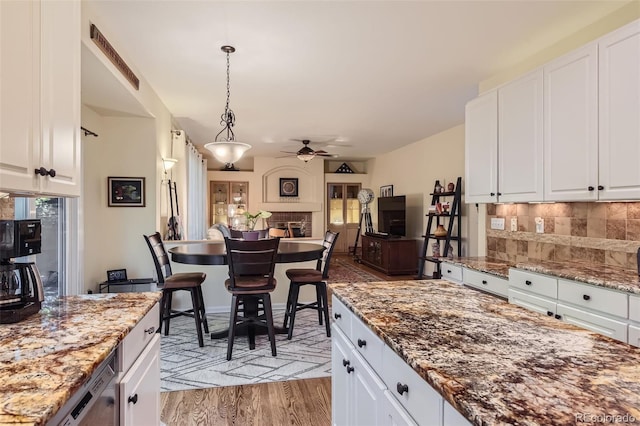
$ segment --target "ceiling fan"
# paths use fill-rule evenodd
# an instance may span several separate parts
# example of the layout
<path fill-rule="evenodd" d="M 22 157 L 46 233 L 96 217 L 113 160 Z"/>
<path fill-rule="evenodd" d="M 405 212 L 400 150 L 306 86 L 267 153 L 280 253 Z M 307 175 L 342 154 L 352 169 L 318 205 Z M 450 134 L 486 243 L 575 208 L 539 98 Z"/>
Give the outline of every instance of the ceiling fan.
<path fill-rule="evenodd" d="M 299 159 L 305 162 L 305 163 L 311 160 L 316 156 L 329 157 L 335 157 L 338 155 L 330 154 L 323 150 L 314 150 L 308 145 L 312 142 L 308 139 L 292 139 L 303 143 L 303 147 L 296 152 L 283 151 L 281 152 L 294 155 Z"/>

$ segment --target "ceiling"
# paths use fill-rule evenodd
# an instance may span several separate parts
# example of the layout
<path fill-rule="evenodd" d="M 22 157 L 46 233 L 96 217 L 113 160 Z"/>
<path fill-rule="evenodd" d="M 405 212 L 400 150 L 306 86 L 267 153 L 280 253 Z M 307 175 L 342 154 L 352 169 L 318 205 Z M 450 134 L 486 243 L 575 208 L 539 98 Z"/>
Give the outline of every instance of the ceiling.
<path fill-rule="evenodd" d="M 542 49 L 627 4 L 629 1 L 519 0 L 487 1 L 199 1 L 177 0 L 149 1 L 88 0 L 103 33 L 138 74 L 147 80 L 194 144 L 201 147 L 221 131 L 220 119 L 226 100 L 226 56 L 219 48 L 227 43 L 237 48 L 230 58 L 231 89 L 230 106 L 236 115 L 235 139 L 253 145 L 247 156 L 283 156 L 282 151 L 296 151 L 303 145 L 290 139 L 312 139 L 312 146 L 351 160 L 369 158 L 410 144 L 464 122 L 464 103 L 476 96 L 478 83 L 518 63 Z M 149 115 L 124 94 L 119 100 L 116 80 L 100 76 L 95 61 L 83 56 L 83 102 L 105 115 Z"/>

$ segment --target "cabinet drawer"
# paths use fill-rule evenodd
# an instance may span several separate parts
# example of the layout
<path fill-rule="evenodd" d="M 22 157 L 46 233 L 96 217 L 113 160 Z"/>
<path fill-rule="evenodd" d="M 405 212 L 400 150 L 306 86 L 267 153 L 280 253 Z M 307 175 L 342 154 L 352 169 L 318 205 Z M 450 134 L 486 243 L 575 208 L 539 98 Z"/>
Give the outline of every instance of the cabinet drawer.
<path fill-rule="evenodd" d="M 563 321 L 595 332 L 620 341 L 627 342 L 627 323 L 609 318 L 593 313 L 578 309 L 559 303 L 557 305 L 557 313 Z"/>
<path fill-rule="evenodd" d="M 628 342 L 629 344 L 640 348 L 640 328 L 639 326 L 629 325 L 628 334 Z"/>
<path fill-rule="evenodd" d="M 555 299 L 557 298 L 557 279 L 543 275 L 526 271 L 515 269 L 509 269 L 509 285 L 512 287 L 517 288 L 540 295 Z"/>
<path fill-rule="evenodd" d="M 384 425 L 405 426 L 418 426 L 418 424 L 416 423 L 393 395 L 390 390 L 384 390 L 384 397 L 383 401 L 385 408 L 385 413 L 382 424 Z"/>
<path fill-rule="evenodd" d="M 461 266 L 455 265 L 449 263 L 443 262 L 441 265 L 441 270 L 442 278 L 445 279 L 456 282 L 461 283 L 463 279 L 463 272 Z"/>
<path fill-rule="evenodd" d="M 439 425 L 442 421 L 443 400 L 441 396 L 389 347 L 385 345 L 383 351 L 383 362 L 385 367 L 381 372 L 382 379 L 387 387 L 393 395 L 407 411 L 412 418 L 419 424 L 424 425 Z M 401 387 L 406 385 L 406 391 Z"/>
<path fill-rule="evenodd" d="M 580 283 L 559 279 L 558 282 L 558 301 L 564 301 L 585 308 L 624 318 L 628 318 L 628 298 L 627 294 L 608 289 Z"/>
<path fill-rule="evenodd" d="M 511 303 L 532 311 L 537 312 L 543 315 L 554 316 L 556 311 L 556 301 L 546 298 L 525 292 L 511 288 L 508 288 L 508 297 L 509 303 Z"/>
<path fill-rule="evenodd" d="M 384 345 L 383 341 L 365 324 L 361 320 L 354 316 L 353 315 L 351 322 L 352 332 L 351 341 L 357 351 L 362 355 L 375 371 L 382 371 L 382 349 Z"/>
<path fill-rule="evenodd" d="M 444 408 L 443 412 L 444 420 L 443 425 L 448 426 L 469 426 L 472 424 L 450 404 L 444 399 Z"/>
<path fill-rule="evenodd" d="M 159 305 L 157 302 L 153 307 L 123 340 L 120 346 L 119 371 L 123 372 L 127 372 L 133 363 L 151 341 L 155 335 L 159 325 Z"/>
<path fill-rule="evenodd" d="M 334 295 L 332 295 L 332 317 L 335 325 L 341 329 L 345 334 L 349 338 L 351 338 L 351 318 L 353 315 L 349 309 Z"/>
<path fill-rule="evenodd" d="M 640 322 L 640 296 L 633 295 L 629 295 L 629 318 L 634 321 L 639 322 Z"/>
<path fill-rule="evenodd" d="M 505 297 L 508 297 L 508 291 L 509 281 L 492 275 L 465 268 L 463 271 L 464 283 L 471 286 Z"/>

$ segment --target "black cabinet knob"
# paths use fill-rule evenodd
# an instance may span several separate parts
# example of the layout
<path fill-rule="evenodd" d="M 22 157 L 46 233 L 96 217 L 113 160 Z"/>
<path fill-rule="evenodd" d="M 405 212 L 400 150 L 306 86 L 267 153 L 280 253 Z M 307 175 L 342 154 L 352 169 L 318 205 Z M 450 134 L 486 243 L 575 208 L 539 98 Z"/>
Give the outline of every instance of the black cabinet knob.
<path fill-rule="evenodd" d="M 598 185 L 598 190 L 604 190 L 604 186 L 600 185 Z"/>
<path fill-rule="evenodd" d="M 584 293 L 583 298 L 585 301 L 589 301 L 591 298 L 591 296 L 586 294 L 585 295 Z"/>
<path fill-rule="evenodd" d="M 596 189 L 592 186 L 589 186 L 588 189 L 588 191 L 593 191 Z"/>
<path fill-rule="evenodd" d="M 525 284 L 529 286 L 533 284 L 532 283 L 530 280 L 526 280 L 525 283 Z"/>
<path fill-rule="evenodd" d="M 493 191 L 492 193 L 491 191 L 490 196 L 495 196 L 496 195 Z"/>
<path fill-rule="evenodd" d="M 128 402 L 131 403 L 136 404 L 138 400 L 138 395 L 137 393 L 132 396 L 129 396 L 128 398 Z"/>
<path fill-rule="evenodd" d="M 556 319 L 560 320 L 562 318 L 561 315 L 557 314 L 555 316 Z"/>
<path fill-rule="evenodd" d="M 500 192 L 497 193 L 499 197 L 500 196 L 503 194 Z"/>
<path fill-rule="evenodd" d="M 54 177 L 56 176 L 56 171 L 54 169 L 50 169 L 48 172 L 49 176 Z"/>
<path fill-rule="evenodd" d="M 402 395 L 406 392 L 408 392 L 408 385 L 404 384 L 403 384 L 400 382 L 398 382 L 397 385 L 397 392 L 401 395 Z"/>
<path fill-rule="evenodd" d="M 549 316 L 553 316 L 554 315 L 553 312 L 549 311 L 547 311 L 547 315 Z"/>
<path fill-rule="evenodd" d="M 350 361 L 345 359 L 343 359 L 343 366 L 345 366 L 345 367 L 349 365 L 350 365 Z"/>
<path fill-rule="evenodd" d="M 346 370 L 348 374 L 349 374 L 354 371 L 354 368 L 350 366 L 347 366 Z"/>
<path fill-rule="evenodd" d="M 35 168 L 35 174 L 38 175 L 42 176 L 46 176 L 48 173 L 47 169 L 43 168 L 45 167 Z"/>
<path fill-rule="evenodd" d="M 447 274 L 448 272 L 449 274 L 453 272 L 451 270 L 447 270 Z"/>
<path fill-rule="evenodd" d="M 487 281 L 486 280 L 482 280 L 482 284 L 486 285 L 487 283 Z"/>
<path fill-rule="evenodd" d="M 362 347 L 366 346 L 366 341 L 361 339 L 358 339 L 357 342 L 358 347 L 362 348 Z"/>
<path fill-rule="evenodd" d="M 337 313 L 334 313 L 334 317 L 336 320 L 341 318 L 341 314 Z"/>

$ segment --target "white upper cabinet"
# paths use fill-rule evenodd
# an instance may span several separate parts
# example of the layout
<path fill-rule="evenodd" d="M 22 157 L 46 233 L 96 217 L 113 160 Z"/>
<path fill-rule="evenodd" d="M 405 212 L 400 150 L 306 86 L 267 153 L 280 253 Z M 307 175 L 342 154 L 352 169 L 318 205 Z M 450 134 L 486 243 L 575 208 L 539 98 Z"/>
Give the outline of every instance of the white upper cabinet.
<path fill-rule="evenodd" d="M 584 201 L 597 199 L 598 173 L 598 141 L 597 44 L 591 44 L 561 57 L 544 66 L 544 184 L 546 201 Z"/>
<path fill-rule="evenodd" d="M 497 93 L 493 91 L 478 97 L 467 103 L 465 110 L 465 166 L 466 176 L 465 203 L 489 203 L 498 201 L 497 174 L 497 160 L 498 100 Z"/>
<path fill-rule="evenodd" d="M 498 88 L 498 180 L 499 202 L 542 201 L 544 196 L 543 185 L 543 70 L 537 70 Z"/>
<path fill-rule="evenodd" d="M 620 199 L 640 199 L 640 21 L 636 21 L 600 39 L 599 45 L 599 184 L 602 188 L 599 192 L 599 200 Z"/>
<path fill-rule="evenodd" d="M 38 194 L 66 196 L 79 196 L 81 171 L 80 126 L 80 2 L 73 1 L 55 2 L 0 2 L 0 88 L 2 92 L 0 107 L 0 190 Z"/>

